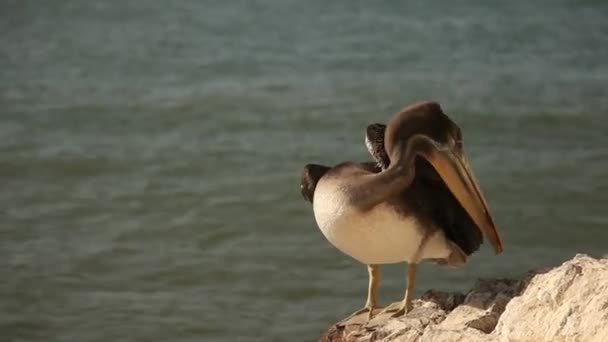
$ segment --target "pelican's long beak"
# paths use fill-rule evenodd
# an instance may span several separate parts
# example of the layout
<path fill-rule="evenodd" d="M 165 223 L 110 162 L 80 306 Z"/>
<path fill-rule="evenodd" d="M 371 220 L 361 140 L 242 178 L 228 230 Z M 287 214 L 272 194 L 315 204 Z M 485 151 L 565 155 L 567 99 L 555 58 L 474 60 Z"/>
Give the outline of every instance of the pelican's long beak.
<path fill-rule="evenodd" d="M 497 255 L 503 251 L 503 247 L 495 225 L 490 213 L 487 203 L 477 183 L 464 154 L 450 147 L 440 146 L 435 145 L 435 148 L 425 151 L 424 155 L 428 161 L 432 164 L 453 194 L 487 239 L 491 242 Z"/>

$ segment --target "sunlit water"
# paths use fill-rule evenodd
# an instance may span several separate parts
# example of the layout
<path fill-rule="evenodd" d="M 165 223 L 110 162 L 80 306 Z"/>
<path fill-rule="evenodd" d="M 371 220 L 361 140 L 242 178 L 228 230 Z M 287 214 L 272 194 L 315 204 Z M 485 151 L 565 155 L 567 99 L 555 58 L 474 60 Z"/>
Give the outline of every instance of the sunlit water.
<path fill-rule="evenodd" d="M 64 1 L 60 2 L 3 1 L 0 10 L 0 341 L 312 341 L 330 324 L 363 305 L 367 282 L 365 268 L 328 245 L 316 227 L 310 206 L 299 196 L 299 178 L 303 165 L 310 162 L 332 164 L 347 160 L 367 160 L 362 137 L 367 123 L 384 122 L 401 107 L 421 99 L 436 99 L 463 129 L 469 158 L 491 207 L 504 240 L 505 254 L 495 258 L 486 244 L 464 269 L 454 270 L 427 264 L 419 268 L 418 295 L 427 289 L 465 290 L 479 277 L 515 277 L 534 267 L 556 264 L 578 252 L 608 254 L 608 94 L 608 6 L 602 0 L 575 6 L 565 1 L 420 4 L 268 0 L 264 2 L 235 1 L 121 2 Z M 404 276 L 402 265 L 385 267 L 381 297 L 384 303 L 401 298 Z"/>

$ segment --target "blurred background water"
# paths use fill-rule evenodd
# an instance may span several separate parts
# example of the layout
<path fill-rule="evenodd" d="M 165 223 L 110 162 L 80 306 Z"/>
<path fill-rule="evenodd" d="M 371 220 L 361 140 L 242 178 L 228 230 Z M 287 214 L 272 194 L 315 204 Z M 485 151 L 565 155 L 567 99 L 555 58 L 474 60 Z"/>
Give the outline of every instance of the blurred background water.
<path fill-rule="evenodd" d="M 299 178 L 303 165 L 310 162 L 333 164 L 346 160 L 368 160 L 362 140 L 367 123 L 383 122 L 402 107 L 422 99 L 436 99 L 463 130 L 469 158 L 494 213 L 507 250 L 496 258 L 486 244 L 464 269 L 453 270 L 432 265 L 421 266 L 418 289 L 465 290 L 479 277 L 515 277 L 534 267 L 556 264 L 577 253 L 608 254 L 608 117 L 608 3 L 601 1 L 422 2 L 304 1 L 75 1 L 47 2 L 3 0 L 0 6 L 0 341 L 314 341 L 326 327 L 364 304 L 367 281 L 366 269 L 328 244 L 315 226 L 310 206 L 299 196 Z M 381 298 L 384 303 L 400 299 L 404 282 L 403 266 L 386 266 Z"/>

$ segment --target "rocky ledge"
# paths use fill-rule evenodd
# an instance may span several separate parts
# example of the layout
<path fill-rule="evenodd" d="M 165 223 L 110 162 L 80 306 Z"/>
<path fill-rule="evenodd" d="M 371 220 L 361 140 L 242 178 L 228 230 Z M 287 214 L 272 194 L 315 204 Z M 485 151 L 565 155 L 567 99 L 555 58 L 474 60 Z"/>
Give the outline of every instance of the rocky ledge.
<path fill-rule="evenodd" d="M 557 267 L 529 272 L 522 280 L 502 279 L 479 280 L 468 294 L 442 292 L 430 290 L 414 303 L 414 309 L 401 318 L 392 318 L 383 314 L 364 324 L 365 315 L 360 315 L 332 327 L 320 338 L 322 342 L 421 341 L 465 341 L 469 342 L 488 341 L 608 341 L 608 259 L 597 259 L 581 254 Z"/>

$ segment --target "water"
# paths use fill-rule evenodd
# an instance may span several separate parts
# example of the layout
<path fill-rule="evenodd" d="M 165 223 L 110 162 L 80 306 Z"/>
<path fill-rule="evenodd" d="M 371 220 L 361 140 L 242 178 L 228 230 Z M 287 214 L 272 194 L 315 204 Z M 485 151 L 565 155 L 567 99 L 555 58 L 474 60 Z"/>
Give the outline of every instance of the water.
<path fill-rule="evenodd" d="M 67 2 L 2 1 L 0 10 L 0 341 L 314 341 L 327 326 L 363 305 L 367 281 L 365 268 L 329 246 L 315 226 L 310 206 L 299 196 L 299 175 L 307 162 L 332 164 L 345 160 L 367 160 L 362 136 L 367 123 L 386 121 L 392 113 L 419 99 L 436 99 L 463 129 L 470 160 L 493 211 L 507 250 L 495 258 L 486 244 L 464 269 L 452 270 L 426 264 L 419 269 L 418 294 L 427 289 L 465 290 L 479 277 L 515 277 L 534 267 L 556 264 L 578 252 L 608 254 L 608 177 L 608 5 L 601 1 L 586 1 L 576 5 L 566 1 L 437 3 L 270 1 Z M 402 266 L 385 267 L 381 297 L 384 303 L 401 298 L 404 278 Z"/>

